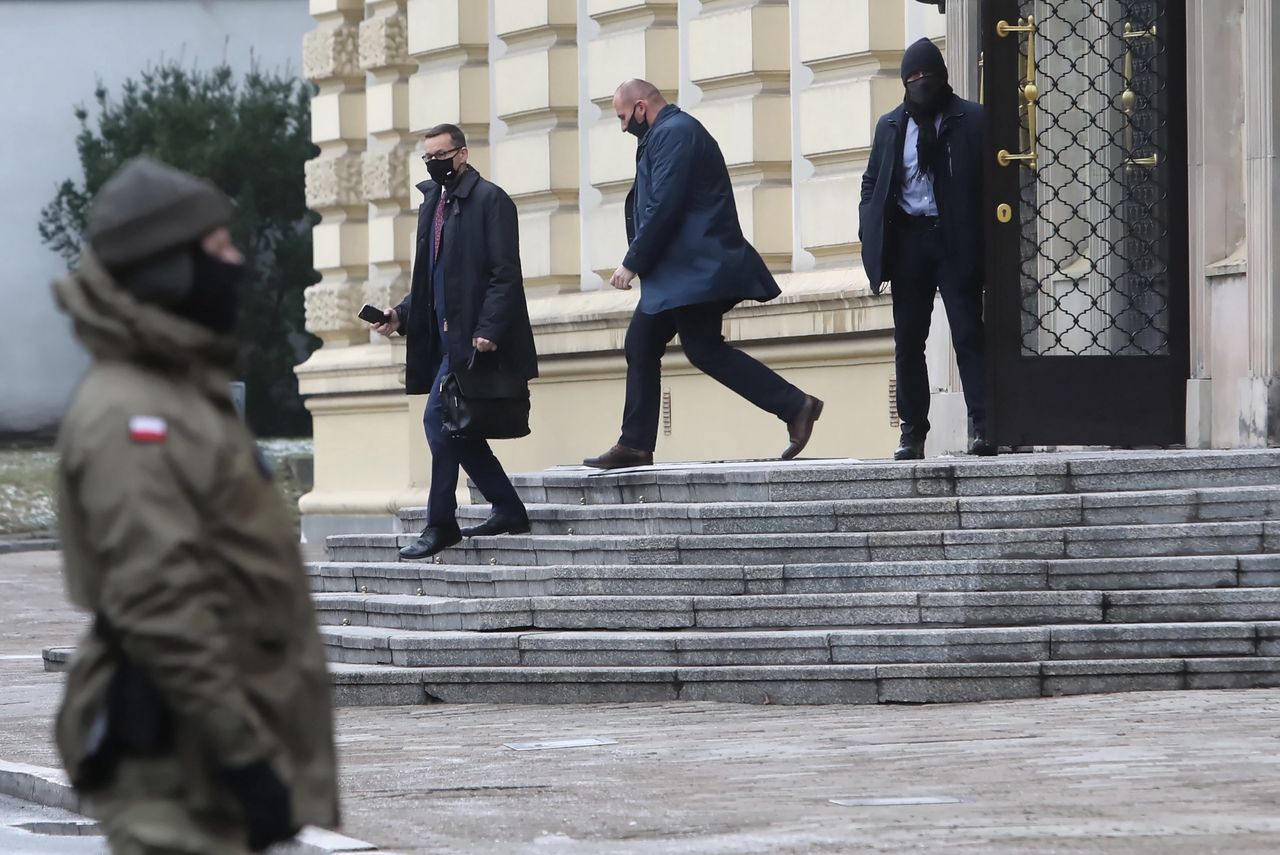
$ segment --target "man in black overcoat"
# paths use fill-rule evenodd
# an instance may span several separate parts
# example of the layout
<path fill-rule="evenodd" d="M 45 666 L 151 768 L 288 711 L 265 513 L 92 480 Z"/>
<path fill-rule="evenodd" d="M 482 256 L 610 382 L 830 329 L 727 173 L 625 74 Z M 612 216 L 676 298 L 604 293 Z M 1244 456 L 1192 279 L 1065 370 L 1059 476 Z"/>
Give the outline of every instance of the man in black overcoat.
<path fill-rule="evenodd" d="M 485 439 L 452 437 L 444 430 L 444 414 L 440 398 L 441 384 L 453 366 L 465 366 L 475 354 L 500 361 L 507 372 L 531 379 L 537 376 L 537 360 L 522 280 L 516 206 L 507 194 L 469 165 L 465 136 L 458 127 L 444 123 L 425 132 L 422 156 L 432 179 L 417 185 L 425 198 L 419 212 L 416 253 L 410 294 L 397 306 L 386 310 L 389 322 L 373 326 L 382 335 L 406 335 L 406 394 L 429 394 L 423 421 L 432 458 L 427 524 L 417 542 L 399 551 L 405 559 L 425 558 L 459 542 L 464 537 L 528 532 L 527 510 Z M 492 516 L 477 526 L 461 531 L 456 521 L 456 493 L 461 466 L 492 506 Z"/>
<path fill-rule="evenodd" d="M 884 282 L 891 282 L 895 336 L 897 404 L 902 434 L 895 460 L 923 459 L 930 400 L 925 351 L 936 292 L 941 294 L 952 335 L 970 422 L 970 453 L 985 455 L 996 453 L 986 436 L 983 300 L 982 167 L 983 107 L 953 94 L 942 54 L 929 39 L 920 39 L 905 51 L 900 72 L 907 93 L 902 105 L 879 119 L 861 189 L 860 230 L 864 267 L 873 292 L 878 294 Z"/>
<path fill-rule="evenodd" d="M 625 291 L 639 275 L 642 294 L 626 335 L 627 382 L 622 431 L 619 442 L 603 454 L 583 461 L 586 466 L 607 469 L 651 464 L 656 443 L 660 404 L 661 358 L 678 332 L 685 355 L 695 367 L 787 424 L 789 443 L 780 457 L 790 460 L 804 450 L 824 402 L 808 395 L 747 354 L 728 345 L 722 333 L 723 315 L 741 301 L 767 302 L 780 295 L 780 289 L 757 251 L 747 242 L 741 230 L 727 166 L 717 142 L 696 119 L 664 99 L 659 90 L 648 81 L 630 80 L 620 85 L 612 101 L 622 129 L 638 138 L 636 181 L 625 203 L 629 248 L 609 284 Z"/>

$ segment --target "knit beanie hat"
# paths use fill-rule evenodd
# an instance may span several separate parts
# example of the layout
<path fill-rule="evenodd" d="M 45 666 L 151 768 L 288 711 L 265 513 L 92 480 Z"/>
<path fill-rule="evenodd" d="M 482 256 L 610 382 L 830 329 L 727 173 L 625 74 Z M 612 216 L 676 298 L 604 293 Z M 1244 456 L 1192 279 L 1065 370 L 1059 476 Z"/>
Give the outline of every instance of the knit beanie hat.
<path fill-rule="evenodd" d="M 93 201 L 88 217 L 87 240 L 98 258 L 120 285 L 141 301 L 168 307 L 178 304 L 192 287 L 193 273 L 190 248 L 207 234 L 230 223 L 233 211 L 229 200 L 216 186 L 144 155 L 127 161 L 102 187 Z"/>

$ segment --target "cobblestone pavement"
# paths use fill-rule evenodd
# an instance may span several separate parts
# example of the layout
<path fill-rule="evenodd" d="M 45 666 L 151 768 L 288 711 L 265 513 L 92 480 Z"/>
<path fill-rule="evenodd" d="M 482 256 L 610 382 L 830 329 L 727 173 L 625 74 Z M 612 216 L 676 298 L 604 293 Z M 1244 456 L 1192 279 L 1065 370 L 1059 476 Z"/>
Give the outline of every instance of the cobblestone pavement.
<path fill-rule="evenodd" d="M 1125 853 L 1183 855 L 1280 852 L 1280 691 L 1158 693 L 923 707 L 770 707 L 688 703 L 561 707 L 451 706 L 340 710 L 339 720 L 346 833 L 404 853 L 526 855 L 844 855 L 848 853 Z M 57 765 L 47 736 L 61 678 L 43 672 L 37 655 L 43 646 L 71 644 L 81 623 L 62 602 L 56 553 L 0 556 L 0 758 L 42 765 Z M 616 745 L 516 752 L 504 743 L 582 737 L 610 738 Z M 952 803 L 886 806 L 832 804 L 832 800 L 913 797 L 957 799 Z"/>

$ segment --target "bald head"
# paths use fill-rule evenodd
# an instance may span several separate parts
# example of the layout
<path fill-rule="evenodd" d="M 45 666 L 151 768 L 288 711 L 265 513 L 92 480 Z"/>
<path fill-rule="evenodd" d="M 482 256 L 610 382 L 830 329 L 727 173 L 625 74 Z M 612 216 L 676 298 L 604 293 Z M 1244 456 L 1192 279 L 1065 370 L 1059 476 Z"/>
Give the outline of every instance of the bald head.
<path fill-rule="evenodd" d="M 642 136 L 644 130 L 650 125 L 667 102 L 658 88 L 648 81 L 637 79 L 631 79 L 624 82 L 617 88 L 613 100 L 613 107 L 624 131 L 630 130 L 638 136 Z M 637 128 L 642 129 L 640 133 L 636 133 Z"/>

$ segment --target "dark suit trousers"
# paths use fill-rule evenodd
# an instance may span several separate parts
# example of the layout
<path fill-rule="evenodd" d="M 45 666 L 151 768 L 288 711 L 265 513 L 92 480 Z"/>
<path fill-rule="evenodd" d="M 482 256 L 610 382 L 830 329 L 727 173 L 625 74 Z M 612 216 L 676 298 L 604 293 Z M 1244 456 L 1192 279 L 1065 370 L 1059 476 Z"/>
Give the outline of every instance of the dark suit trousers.
<path fill-rule="evenodd" d="M 925 349 L 936 295 L 940 290 L 951 331 L 969 417 L 975 428 L 983 429 L 985 420 L 985 376 L 982 284 L 978 279 L 954 276 L 947 261 L 941 228 L 898 223 L 894 230 L 894 263 L 891 288 L 895 334 L 897 405 L 903 435 L 923 438 L 929 430 L 930 387 L 927 372 Z"/>
<path fill-rule="evenodd" d="M 787 421 L 799 412 L 805 401 L 804 393 L 754 358 L 730 346 L 722 334 L 723 316 L 733 305 L 714 303 L 682 307 L 651 315 L 637 309 L 629 325 L 625 341 L 627 368 L 626 399 L 620 445 L 652 452 L 656 448 L 661 394 L 661 360 L 669 343 L 679 334 L 684 352 L 694 366 L 758 407 Z"/>
<path fill-rule="evenodd" d="M 424 413 L 424 426 L 431 453 L 431 478 L 429 492 L 427 526 L 448 528 L 456 526 L 457 492 L 460 466 L 493 507 L 493 513 L 519 517 L 525 514 L 524 505 L 486 440 L 473 438 L 456 438 L 445 432 L 444 413 L 440 397 L 440 386 L 450 369 L 447 355 L 436 374 Z"/>

